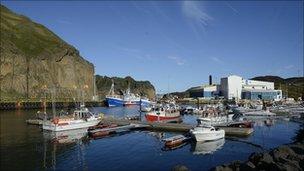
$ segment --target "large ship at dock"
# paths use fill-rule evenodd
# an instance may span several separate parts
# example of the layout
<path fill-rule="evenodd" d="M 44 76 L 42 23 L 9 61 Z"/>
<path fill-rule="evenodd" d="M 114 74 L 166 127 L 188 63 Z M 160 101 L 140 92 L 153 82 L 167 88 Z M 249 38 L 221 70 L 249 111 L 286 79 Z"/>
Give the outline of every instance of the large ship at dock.
<path fill-rule="evenodd" d="M 115 94 L 114 89 L 114 82 L 112 79 L 112 84 L 109 92 L 107 96 L 106 94 L 106 103 L 108 107 L 121 106 L 125 105 L 124 104 L 124 101 L 122 97 L 119 95 Z"/>
<path fill-rule="evenodd" d="M 140 96 L 133 93 L 131 93 L 130 89 L 130 85 L 128 88 L 123 94 L 122 96 L 120 95 L 115 94 L 114 89 L 114 82 L 112 82 L 111 88 L 107 96 L 106 97 L 106 102 L 109 107 L 120 106 L 124 106 L 141 105 L 146 106 L 150 104 L 150 103 L 149 99 L 145 98 L 143 98 Z"/>

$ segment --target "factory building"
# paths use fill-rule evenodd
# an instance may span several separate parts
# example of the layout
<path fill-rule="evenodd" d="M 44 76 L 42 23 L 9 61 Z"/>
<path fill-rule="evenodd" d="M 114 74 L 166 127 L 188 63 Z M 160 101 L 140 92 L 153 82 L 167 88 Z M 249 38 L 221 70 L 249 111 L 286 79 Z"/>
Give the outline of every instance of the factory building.
<path fill-rule="evenodd" d="M 274 84 L 273 82 L 269 82 L 252 80 L 247 80 L 242 78 L 242 77 L 234 75 L 229 76 L 224 78 L 221 78 L 221 84 L 220 89 L 221 95 L 222 95 L 227 99 L 239 99 L 260 100 L 278 100 L 282 99 L 282 91 L 280 90 L 275 90 L 274 88 Z"/>
<path fill-rule="evenodd" d="M 189 93 L 190 93 L 190 97 L 195 98 L 207 98 L 207 99 L 219 97 L 223 97 L 226 99 L 234 99 L 263 100 L 282 100 L 282 91 L 274 89 L 274 82 L 269 82 L 243 79 L 242 77 L 236 75 L 232 75 L 227 77 L 221 78 L 220 85 L 212 84 L 212 78 L 213 77 L 209 76 L 209 85 L 205 85 L 192 88 Z"/>
<path fill-rule="evenodd" d="M 218 85 L 202 85 L 204 86 L 200 86 L 192 88 L 189 93 L 190 93 L 190 97 L 195 98 L 199 98 L 197 97 L 204 98 L 208 99 L 213 98 L 219 95 L 219 91 L 217 90 L 219 90 Z"/>
<path fill-rule="evenodd" d="M 217 97 L 219 94 L 219 89 L 220 91 L 219 85 L 212 84 L 212 77 L 210 74 L 209 79 L 209 85 L 204 85 L 192 88 L 189 92 L 190 93 L 190 97 L 195 98 L 204 98 L 209 99 Z"/>

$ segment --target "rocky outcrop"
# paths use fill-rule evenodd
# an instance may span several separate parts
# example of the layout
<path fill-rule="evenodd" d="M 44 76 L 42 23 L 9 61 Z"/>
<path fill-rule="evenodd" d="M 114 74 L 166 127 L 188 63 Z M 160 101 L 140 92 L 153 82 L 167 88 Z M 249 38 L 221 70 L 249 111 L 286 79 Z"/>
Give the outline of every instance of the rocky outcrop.
<path fill-rule="evenodd" d="M 242 170 L 246 171 L 255 170 L 295 170 L 293 171 L 299 170 L 299 171 L 304 169 L 304 144 L 302 143 L 294 143 L 296 144 L 284 145 L 274 149 L 269 152 L 261 153 L 254 153 L 250 156 L 248 161 L 245 162 L 235 161 L 229 164 L 218 166 L 212 169 L 212 170 L 219 171 Z"/>
<path fill-rule="evenodd" d="M 47 95 L 50 99 L 50 87 L 56 87 L 56 97 L 62 100 L 70 100 L 74 98 L 83 98 L 88 100 L 92 98 L 93 94 L 94 66 L 80 56 L 79 52 L 73 47 L 65 42 L 52 32 L 42 25 L 34 22 L 28 18 L 14 13 L 5 7 L 1 5 L 1 36 L 0 81 L 0 100 L 16 101 L 21 99 L 38 99 Z"/>
<path fill-rule="evenodd" d="M 115 86 L 115 93 L 117 94 L 121 94 L 127 89 L 129 84 L 130 84 L 130 88 L 132 93 L 138 94 L 143 96 L 147 96 L 148 98 L 153 99 L 155 98 L 155 89 L 153 85 L 148 81 L 137 81 L 132 78 L 133 77 L 128 76 L 124 78 L 116 77 L 112 77 L 102 76 L 96 75 L 96 84 L 98 92 L 98 94 L 100 98 L 104 98 L 108 93 L 110 89 L 113 79 Z"/>

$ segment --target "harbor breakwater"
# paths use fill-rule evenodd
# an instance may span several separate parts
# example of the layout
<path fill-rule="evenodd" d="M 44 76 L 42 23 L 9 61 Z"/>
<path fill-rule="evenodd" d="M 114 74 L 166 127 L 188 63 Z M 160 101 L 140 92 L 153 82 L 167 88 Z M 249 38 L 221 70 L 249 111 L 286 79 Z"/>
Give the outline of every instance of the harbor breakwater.
<path fill-rule="evenodd" d="M 6 110 L 25 109 L 43 109 L 44 107 L 48 108 L 52 108 L 52 102 L 42 102 L 38 101 L 40 102 L 0 102 L 0 110 Z M 57 108 L 74 108 L 78 106 L 82 102 L 54 102 L 54 106 Z M 98 107 L 105 106 L 104 101 L 93 101 L 89 102 L 84 102 L 87 107 Z"/>
<path fill-rule="evenodd" d="M 236 161 L 231 162 L 231 163 L 218 166 L 210 170 L 218 171 L 243 170 L 245 171 L 258 170 L 303 170 L 304 168 L 304 144 L 303 142 L 300 142 L 296 143 L 280 146 L 268 152 L 260 153 L 252 153 L 246 162 Z"/>

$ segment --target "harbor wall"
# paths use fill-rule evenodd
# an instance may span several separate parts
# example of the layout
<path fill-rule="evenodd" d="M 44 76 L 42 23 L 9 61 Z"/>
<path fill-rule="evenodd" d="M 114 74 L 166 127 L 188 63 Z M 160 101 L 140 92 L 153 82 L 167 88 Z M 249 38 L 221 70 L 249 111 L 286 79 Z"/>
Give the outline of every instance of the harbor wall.
<path fill-rule="evenodd" d="M 35 102 L 31 101 L 33 102 L 0 102 L 0 110 L 8 110 L 27 109 L 43 109 L 44 107 L 48 108 L 52 108 L 52 102 L 44 102 L 38 101 L 40 102 Z M 82 102 L 54 102 L 56 108 L 74 108 L 78 106 Z M 85 102 L 85 106 L 90 107 L 98 107 L 105 106 L 104 101 L 87 101 L 89 102 Z"/>

